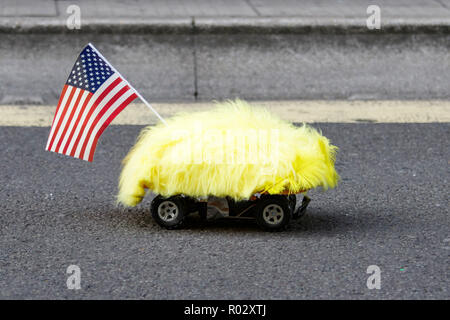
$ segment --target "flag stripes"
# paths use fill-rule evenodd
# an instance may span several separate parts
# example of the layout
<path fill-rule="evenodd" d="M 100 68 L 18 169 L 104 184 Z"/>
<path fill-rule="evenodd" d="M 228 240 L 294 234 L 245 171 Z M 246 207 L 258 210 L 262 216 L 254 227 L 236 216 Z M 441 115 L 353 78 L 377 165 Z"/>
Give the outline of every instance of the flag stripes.
<path fill-rule="evenodd" d="M 103 132 L 106 128 L 117 115 L 131 102 L 138 97 L 136 93 L 130 93 L 125 99 L 125 95 L 120 98 L 118 102 L 122 102 L 116 107 L 113 107 L 109 109 L 105 116 L 99 121 L 96 127 L 95 133 L 91 136 L 89 141 L 88 148 L 91 150 L 87 159 L 88 161 L 92 161 L 95 147 L 99 138 Z"/>
<path fill-rule="evenodd" d="M 110 94 L 117 86 L 121 81 L 117 73 L 109 78 L 99 89 L 89 104 L 86 109 L 87 113 L 81 126 L 81 129 L 70 154 L 72 156 L 86 160 L 81 156 L 80 158 L 81 149 L 90 127 L 93 121 L 93 117 L 102 109 L 107 100 L 111 98 Z M 98 96 L 97 93 L 101 93 Z"/>
<path fill-rule="evenodd" d="M 82 112 L 83 111 L 92 94 L 88 92 L 84 92 L 79 102 L 80 108 L 74 108 L 75 113 L 74 113 L 72 119 L 71 117 L 71 121 L 69 118 L 69 130 L 65 133 L 67 134 L 63 134 L 64 138 L 62 144 L 64 147 L 62 153 L 66 154 L 67 151 L 70 144 L 68 141 L 70 142 L 74 134 L 74 131 L 79 121 L 79 116 L 81 111 Z M 60 152 L 58 148 L 56 152 Z"/>
<path fill-rule="evenodd" d="M 96 146 L 99 138 L 105 129 L 118 114 L 130 103 L 138 97 L 137 92 L 110 66 L 108 77 L 103 77 L 103 82 L 99 81 L 93 86 L 97 86 L 92 90 L 83 89 L 84 84 L 88 89 L 89 83 L 86 81 L 79 85 L 73 85 L 68 83 L 75 83 L 78 79 L 76 73 L 66 84 L 63 88 L 53 121 L 46 147 L 46 150 L 68 155 L 92 162 Z M 77 63 L 72 70 L 79 71 L 80 68 L 75 69 L 79 63 Z M 86 51 L 85 54 L 90 52 L 94 51 Z M 105 69 L 107 64 L 104 62 Z"/>

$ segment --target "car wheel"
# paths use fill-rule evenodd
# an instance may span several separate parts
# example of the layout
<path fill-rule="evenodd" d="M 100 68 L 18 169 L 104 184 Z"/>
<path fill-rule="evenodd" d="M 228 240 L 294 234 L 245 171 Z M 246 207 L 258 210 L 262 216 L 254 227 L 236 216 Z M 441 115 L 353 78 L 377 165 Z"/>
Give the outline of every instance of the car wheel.
<path fill-rule="evenodd" d="M 291 219 L 292 213 L 288 198 L 285 196 L 277 195 L 272 196 L 268 196 L 261 199 L 257 207 L 256 214 L 256 220 L 259 226 L 266 230 L 273 231 L 277 231 L 285 229 Z"/>
<path fill-rule="evenodd" d="M 180 228 L 183 224 L 186 217 L 188 213 L 188 209 L 185 201 L 181 196 L 176 196 L 165 198 L 161 196 L 157 196 L 152 202 L 151 207 L 151 213 L 154 220 L 162 227 L 169 229 L 176 229 Z"/>

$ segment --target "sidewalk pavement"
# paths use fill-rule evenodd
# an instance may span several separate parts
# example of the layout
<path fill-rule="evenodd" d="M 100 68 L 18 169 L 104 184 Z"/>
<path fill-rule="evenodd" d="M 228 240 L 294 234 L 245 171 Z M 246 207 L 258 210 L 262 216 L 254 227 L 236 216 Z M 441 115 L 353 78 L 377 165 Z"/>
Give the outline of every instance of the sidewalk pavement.
<path fill-rule="evenodd" d="M 146 31 L 157 28 L 159 32 L 189 29 L 195 26 L 197 31 L 222 31 L 231 28 L 233 32 L 255 28 L 268 27 L 272 30 L 284 29 L 332 26 L 345 27 L 366 26 L 367 9 L 370 4 L 380 6 L 382 26 L 391 27 L 420 26 L 445 26 L 447 31 L 450 24 L 450 0 L 283 0 L 279 1 L 267 0 L 159 0 L 155 1 L 135 0 L 3 0 L 0 4 L 0 30 L 7 31 L 13 30 L 25 32 L 30 29 L 37 31 L 48 31 L 58 27 L 64 27 L 69 14 L 67 10 L 70 5 L 78 5 L 81 10 L 82 31 L 103 30 L 101 27 L 114 28 L 114 32 L 128 31 L 127 27 L 138 25 L 140 28 L 147 26 Z"/>
<path fill-rule="evenodd" d="M 0 8 L 0 105 L 17 104 L 56 104 L 63 84 L 78 53 L 89 42 L 93 43 L 108 59 L 135 87 L 143 95 L 152 101 L 185 101 L 239 98 L 254 100 L 319 99 L 368 100 L 401 99 L 449 99 L 450 67 L 450 0 L 307 0 L 303 1 L 243 0 L 159 0 L 155 1 L 133 0 L 1 0 Z M 366 25 L 368 5 L 379 5 L 381 13 L 381 30 L 371 30 Z M 81 30 L 67 28 L 68 6 L 79 5 L 81 13 Z"/>
<path fill-rule="evenodd" d="M 137 18 L 198 17 L 306 17 L 335 19 L 340 18 L 358 18 L 366 15 L 366 10 L 369 5 L 378 5 L 382 10 L 382 15 L 386 17 L 403 19 L 414 18 L 420 19 L 429 18 L 450 18 L 450 0 L 329 0 L 283 0 L 279 1 L 267 0 L 162 0 L 151 1 L 141 0 L 3 0 L 0 4 L 0 17 L 64 17 L 68 6 L 74 4 L 79 5 L 82 11 L 82 16 L 90 18 L 124 18 L 128 17 Z"/>

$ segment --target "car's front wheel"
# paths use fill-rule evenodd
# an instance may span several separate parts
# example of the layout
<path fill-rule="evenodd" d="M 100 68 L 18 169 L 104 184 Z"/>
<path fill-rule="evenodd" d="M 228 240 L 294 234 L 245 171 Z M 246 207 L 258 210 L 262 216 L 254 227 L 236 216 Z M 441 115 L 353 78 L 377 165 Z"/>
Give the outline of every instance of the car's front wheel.
<path fill-rule="evenodd" d="M 291 219 L 292 212 L 289 200 L 286 196 L 278 195 L 273 195 L 262 198 L 259 203 L 256 210 L 256 220 L 259 226 L 266 230 L 272 231 L 276 231 L 285 229 Z"/>
<path fill-rule="evenodd" d="M 151 207 L 151 213 L 154 220 L 161 226 L 167 229 L 175 229 L 180 228 L 183 224 L 186 217 L 188 213 L 188 209 L 185 200 L 180 196 L 176 196 L 165 198 L 161 196 L 157 196 L 152 202 Z"/>

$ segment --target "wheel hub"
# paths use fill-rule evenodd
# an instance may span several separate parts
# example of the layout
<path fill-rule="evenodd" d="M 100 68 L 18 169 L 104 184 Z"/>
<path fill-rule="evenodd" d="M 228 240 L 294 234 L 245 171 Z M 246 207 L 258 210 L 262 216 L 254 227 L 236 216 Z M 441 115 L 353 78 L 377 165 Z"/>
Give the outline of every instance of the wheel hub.
<path fill-rule="evenodd" d="M 275 225 L 281 222 L 284 216 L 284 212 L 282 208 L 278 205 L 274 204 L 269 204 L 264 208 L 263 213 L 263 217 L 266 223 L 273 225 Z"/>
<path fill-rule="evenodd" d="M 175 220 L 179 213 L 179 210 L 177 206 L 174 202 L 170 201 L 163 201 L 158 207 L 158 214 L 160 218 L 164 221 L 169 222 Z"/>

